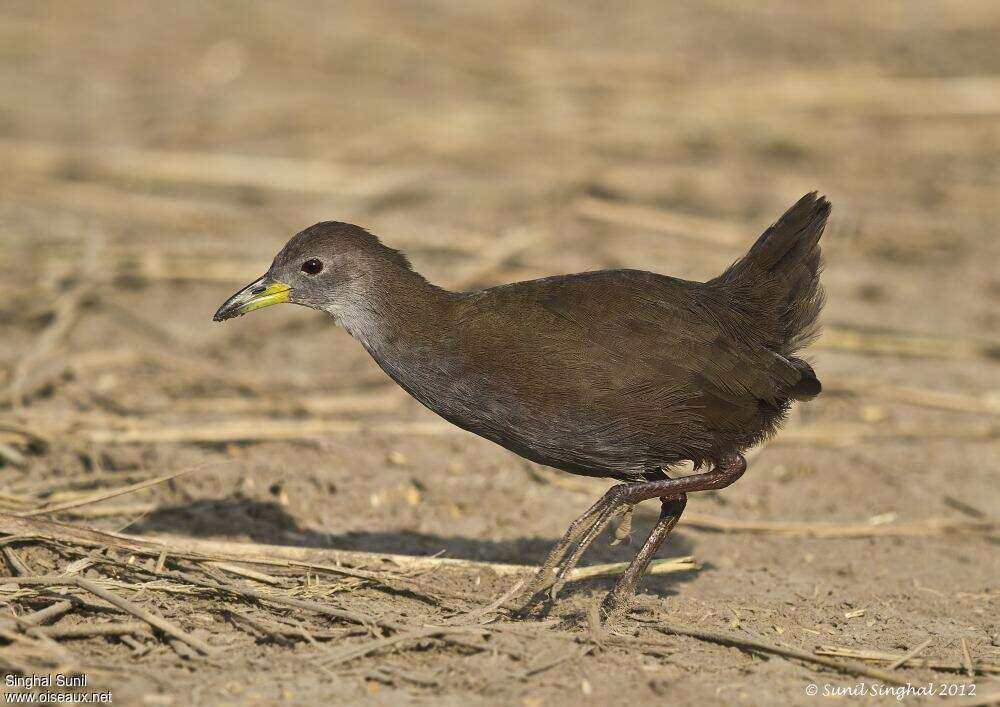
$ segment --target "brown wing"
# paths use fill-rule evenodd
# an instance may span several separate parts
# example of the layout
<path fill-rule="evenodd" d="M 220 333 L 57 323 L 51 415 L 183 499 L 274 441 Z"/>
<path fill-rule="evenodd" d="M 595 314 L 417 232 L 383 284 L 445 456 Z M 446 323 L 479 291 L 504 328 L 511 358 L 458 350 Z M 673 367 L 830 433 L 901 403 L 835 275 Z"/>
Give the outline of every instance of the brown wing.
<path fill-rule="evenodd" d="M 471 295 L 461 311 L 457 332 L 480 332 L 475 338 L 460 338 L 453 342 L 487 387 L 508 392 L 511 400 L 530 401 L 532 409 L 519 411 L 521 425 L 536 423 L 535 436 L 576 434 L 580 444 L 609 449 L 610 455 L 637 450 L 638 463 L 710 459 L 723 442 L 747 435 L 761 413 L 761 406 L 779 406 L 785 389 L 800 378 L 793 365 L 746 335 L 740 336 L 728 318 L 724 302 L 706 285 L 639 271 L 601 271 L 502 286 Z"/>

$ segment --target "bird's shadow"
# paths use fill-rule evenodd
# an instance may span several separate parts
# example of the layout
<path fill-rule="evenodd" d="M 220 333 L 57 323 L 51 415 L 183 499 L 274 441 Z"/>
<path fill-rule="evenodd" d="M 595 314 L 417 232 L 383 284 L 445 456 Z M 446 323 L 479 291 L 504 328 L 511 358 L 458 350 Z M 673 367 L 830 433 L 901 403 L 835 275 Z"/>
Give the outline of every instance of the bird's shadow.
<path fill-rule="evenodd" d="M 326 533 L 304 527 L 279 504 L 273 501 L 261 501 L 235 495 L 213 499 L 202 499 L 182 505 L 160 507 L 127 527 L 127 532 L 134 534 L 165 534 L 217 539 L 247 538 L 257 543 L 320 549 L 429 556 L 436 555 L 452 558 L 487 562 L 536 565 L 542 564 L 559 538 L 528 536 L 499 541 L 405 531 L 361 531 L 342 533 Z M 611 546 L 607 532 L 591 545 L 579 566 L 630 561 L 652 525 L 653 518 L 637 516 L 634 520 L 630 544 Z M 642 585 L 645 589 L 661 595 L 674 594 L 673 585 L 691 578 L 694 573 L 679 573 L 645 578 Z M 691 539 L 675 530 L 657 554 L 658 559 L 692 554 Z M 608 583 L 612 580 L 593 580 Z"/>

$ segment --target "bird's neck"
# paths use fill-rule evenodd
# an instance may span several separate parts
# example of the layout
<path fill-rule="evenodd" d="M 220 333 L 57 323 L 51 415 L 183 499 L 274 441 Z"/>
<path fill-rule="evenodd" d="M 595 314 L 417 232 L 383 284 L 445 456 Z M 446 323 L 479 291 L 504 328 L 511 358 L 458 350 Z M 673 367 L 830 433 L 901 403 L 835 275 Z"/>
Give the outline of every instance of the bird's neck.
<path fill-rule="evenodd" d="M 448 324 L 453 306 L 459 295 L 434 285 L 413 270 L 398 270 L 390 276 L 369 279 L 352 290 L 350 295 L 336 312 L 331 312 L 340 324 L 374 356 L 389 355 L 398 349 L 423 348 L 431 344 Z"/>

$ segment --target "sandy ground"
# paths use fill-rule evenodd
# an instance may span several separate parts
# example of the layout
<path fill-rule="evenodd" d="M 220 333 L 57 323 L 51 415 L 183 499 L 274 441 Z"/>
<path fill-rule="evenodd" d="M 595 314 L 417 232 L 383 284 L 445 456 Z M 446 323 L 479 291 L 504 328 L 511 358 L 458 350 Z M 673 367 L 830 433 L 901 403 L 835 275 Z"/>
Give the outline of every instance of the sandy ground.
<path fill-rule="evenodd" d="M 236 3 L 2 3 L 0 16 L 0 440 L 25 462 L 0 461 L 0 493 L 48 501 L 199 465 L 196 474 L 58 518 L 126 532 L 526 564 L 539 563 L 570 521 L 608 486 L 531 465 L 484 440 L 445 427 L 393 386 L 356 343 L 316 312 L 278 306 L 221 326 L 209 320 L 223 298 L 261 273 L 287 236 L 320 219 L 361 223 L 408 253 L 418 269 L 445 287 L 472 287 L 583 269 L 632 266 L 700 280 L 717 274 L 801 193 L 820 188 L 836 206 L 826 243 L 827 332 L 810 355 L 827 391 L 794 416 L 735 487 L 691 498 L 689 512 L 660 554 L 696 556 L 701 570 L 647 579 L 619 644 L 590 633 L 586 614 L 611 586 L 607 579 L 572 585 L 550 611 L 558 624 L 507 637 L 509 651 L 470 651 L 428 639 L 323 669 L 317 663 L 339 642 L 274 644 L 226 620 L 204 596 L 181 600 L 140 592 L 138 598 L 226 651 L 212 660 L 186 659 L 162 643 L 138 659 L 115 638 L 66 643 L 119 704 L 675 704 L 816 704 L 826 687 L 879 681 L 660 631 L 679 623 L 806 649 L 829 646 L 904 654 L 930 639 L 920 656 L 947 662 L 1000 662 L 997 543 L 1000 373 L 1000 256 L 993 205 L 1000 186 L 1000 9 L 992 2 L 839 2 L 824 9 L 795 2 L 636 2 L 614 12 L 604 4 L 464 3 L 443 0 L 424 4 L 284 2 Z M 361 584 L 327 596 L 329 604 L 422 623 L 491 603 L 513 581 L 485 569 L 437 571 L 423 580 L 466 599 L 442 604 Z M 901 679 L 997 691 L 997 678 L 913 667 L 896 670 Z M 585 562 L 625 561 L 634 549 L 600 539 Z M 636 516 L 636 540 L 654 518 L 652 506 Z M 819 538 L 815 526 L 785 524 L 845 523 Z M 712 521 L 758 528 L 712 531 Z M 843 703 L 896 702 L 869 694 Z"/>

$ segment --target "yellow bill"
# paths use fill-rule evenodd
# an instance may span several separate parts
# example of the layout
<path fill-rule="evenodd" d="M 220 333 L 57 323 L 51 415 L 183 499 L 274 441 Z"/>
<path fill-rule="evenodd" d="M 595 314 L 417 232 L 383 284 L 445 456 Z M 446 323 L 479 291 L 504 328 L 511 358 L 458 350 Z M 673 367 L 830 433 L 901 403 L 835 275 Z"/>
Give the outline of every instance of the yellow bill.
<path fill-rule="evenodd" d="M 291 288 L 287 284 L 276 282 L 269 282 L 266 275 L 237 292 L 224 303 L 215 314 L 213 318 L 216 321 L 222 321 L 246 314 L 249 312 L 269 306 L 289 301 Z"/>

